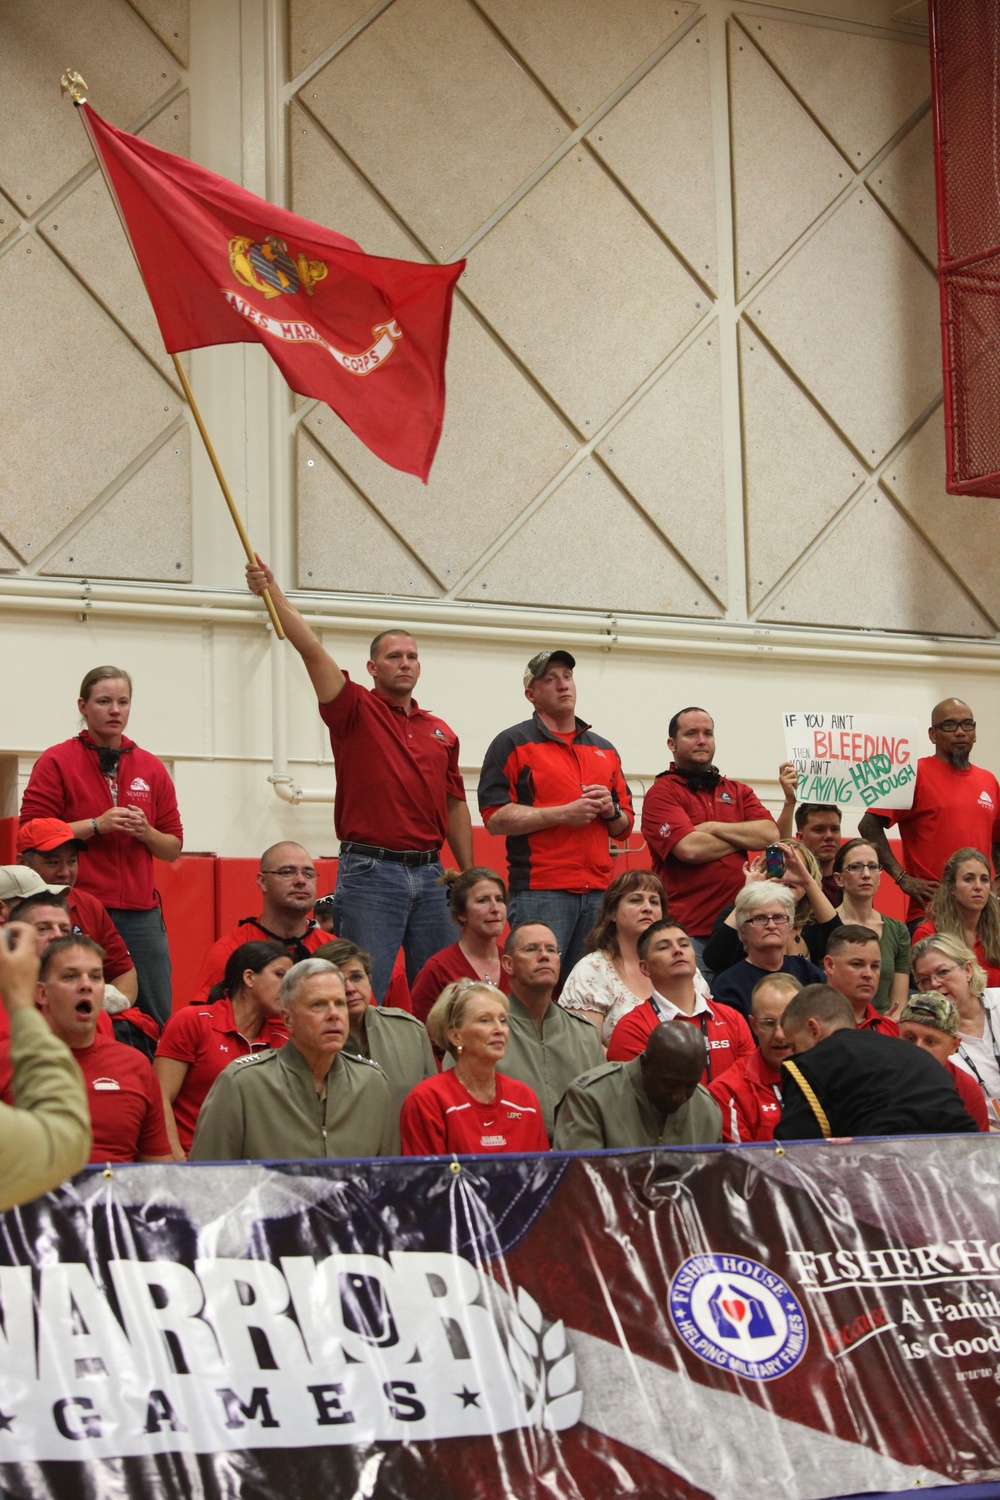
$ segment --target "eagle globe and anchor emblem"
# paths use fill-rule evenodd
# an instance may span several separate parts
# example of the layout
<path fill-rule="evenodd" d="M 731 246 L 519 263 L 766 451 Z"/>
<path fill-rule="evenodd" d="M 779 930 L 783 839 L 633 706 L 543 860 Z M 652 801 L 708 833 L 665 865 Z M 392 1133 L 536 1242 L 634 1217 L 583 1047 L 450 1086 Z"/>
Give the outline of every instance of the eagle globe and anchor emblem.
<path fill-rule="evenodd" d="M 304 291 L 310 298 L 317 284 L 327 278 L 329 268 L 323 261 L 310 258 L 301 251 L 293 252 L 285 241 L 273 234 L 268 234 L 258 241 L 247 235 L 234 236 L 229 242 L 229 263 L 234 276 L 242 285 L 259 293 L 267 300 Z M 325 350 L 344 371 L 355 376 L 365 376 L 380 368 L 392 353 L 403 332 L 396 320 L 391 318 L 372 327 L 373 344 L 355 353 L 334 346 L 312 323 L 300 318 L 272 317 L 235 291 L 223 288 L 223 295 L 233 308 L 262 332 L 285 342 L 311 344 Z"/>

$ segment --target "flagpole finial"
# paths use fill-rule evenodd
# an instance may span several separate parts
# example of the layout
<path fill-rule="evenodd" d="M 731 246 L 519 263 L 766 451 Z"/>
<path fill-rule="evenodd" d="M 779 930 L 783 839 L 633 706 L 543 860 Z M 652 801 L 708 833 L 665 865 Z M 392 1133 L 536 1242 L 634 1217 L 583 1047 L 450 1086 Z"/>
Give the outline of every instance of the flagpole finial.
<path fill-rule="evenodd" d="M 69 94 L 74 104 L 78 105 L 87 102 L 87 84 L 80 74 L 74 70 L 68 68 L 62 76 L 60 82 L 62 95 Z"/>

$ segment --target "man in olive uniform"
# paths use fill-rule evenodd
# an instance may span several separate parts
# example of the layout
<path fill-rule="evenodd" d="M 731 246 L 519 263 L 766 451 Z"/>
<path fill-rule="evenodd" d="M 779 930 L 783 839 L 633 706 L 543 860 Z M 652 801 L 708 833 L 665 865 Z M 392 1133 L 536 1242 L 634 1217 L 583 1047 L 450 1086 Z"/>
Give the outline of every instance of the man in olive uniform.
<path fill-rule="evenodd" d="M 398 1110 L 412 1088 L 424 1079 L 436 1075 L 438 1070 L 429 1036 L 423 1023 L 411 1013 L 389 1005 L 378 1006 L 375 1002 L 371 984 L 372 956 L 349 940 L 337 939 L 316 950 L 315 956 L 335 965 L 344 980 L 351 1031 L 345 1043 L 345 1052 L 359 1054 L 378 1064 L 386 1074 Z"/>
<path fill-rule="evenodd" d="M 582 1076 L 569 1086 L 557 1111 L 553 1148 L 559 1150 L 624 1149 L 634 1147 L 717 1144 L 721 1139 L 722 1115 L 719 1106 L 700 1082 L 706 1063 L 705 1043 L 701 1032 L 682 1019 L 661 1022 L 652 1032 L 643 1053 L 626 1063 L 609 1062 Z"/>
<path fill-rule="evenodd" d="M 551 1142 L 556 1108 L 569 1085 L 585 1071 L 601 1065 L 605 1059 L 599 1032 L 589 1021 L 562 1008 L 552 997 L 560 972 L 560 956 L 555 935 L 546 925 L 526 922 L 514 928 L 507 939 L 501 961 L 503 969 L 510 976 L 508 1045 L 500 1066 L 502 1073 L 529 1085 L 541 1102 L 544 1126 Z"/>
<path fill-rule="evenodd" d="M 215 1081 L 201 1109 L 188 1160 L 354 1158 L 399 1154 L 398 1115 L 387 1078 L 379 1066 L 362 1055 L 343 1051 L 350 1030 L 345 985 L 340 973 L 324 960 L 309 958 L 291 967 L 281 981 L 280 1001 L 289 1039 L 282 1049 L 249 1055 L 230 1065 Z"/>

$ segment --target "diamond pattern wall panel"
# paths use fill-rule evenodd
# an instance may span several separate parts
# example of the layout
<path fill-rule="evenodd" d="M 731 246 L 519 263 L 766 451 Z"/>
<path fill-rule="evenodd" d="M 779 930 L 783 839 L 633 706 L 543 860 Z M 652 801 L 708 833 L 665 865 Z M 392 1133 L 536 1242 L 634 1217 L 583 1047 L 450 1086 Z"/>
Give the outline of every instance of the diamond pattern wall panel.
<path fill-rule="evenodd" d="M 659 238 L 586 151 L 570 152 L 471 252 L 463 289 L 550 395 L 582 431 L 593 433 L 658 365 L 707 310 L 707 298 Z"/>
<path fill-rule="evenodd" d="M 125 128 L 178 81 L 178 63 L 130 8 L 113 0 L 6 0 L 0 11 L 0 137 L 5 144 L 0 171 L 0 188 L 26 215 L 36 212 L 67 179 L 93 160 L 90 144 L 72 105 L 58 100 L 58 82 L 69 60 L 93 88 L 90 100 L 99 113 Z"/>
<path fill-rule="evenodd" d="M 421 567 L 418 560 L 330 462 L 328 455 L 303 432 L 298 441 L 299 562 L 297 584 L 302 588 L 399 595 L 434 596 L 440 592 L 435 580 Z"/>
<path fill-rule="evenodd" d="M 713 322 L 612 430 L 596 450 L 641 507 L 677 549 L 708 591 L 725 604 L 727 596 L 727 549 L 718 326 Z"/>
<path fill-rule="evenodd" d="M 133 461 L 178 414 L 180 407 L 174 393 L 55 256 L 38 241 L 25 238 L 0 257 L 0 347 L 18 350 L 0 412 L 0 466 L 4 487 L 4 532 L 13 546 L 26 558 L 32 558 Z"/>
<path fill-rule="evenodd" d="M 809 238 L 764 290 L 747 305 L 747 316 L 762 332 L 867 462 L 877 462 L 898 442 L 940 391 L 939 309 L 936 282 L 925 264 L 864 189 L 857 191 Z"/>
<path fill-rule="evenodd" d="M 459 301 L 452 319 L 445 428 L 427 487 L 379 462 L 325 406 L 318 406 L 303 419 L 312 436 L 330 452 L 381 515 L 447 589 L 455 585 L 493 539 L 501 534 L 566 461 L 576 444 L 569 431 Z M 302 534 L 301 546 L 309 546 L 308 534 Z"/>
<path fill-rule="evenodd" d="M 466 0 L 398 0 L 314 77 L 303 93 L 305 104 L 439 260 L 447 260 L 558 146 L 567 133 L 561 117 L 514 61 L 499 40 Z"/>
<path fill-rule="evenodd" d="M 0 194 L 0 246 L 12 234 L 17 230 L 21 222 L 19 214 L 7 198 Z"/>
<path fill-rule="evenodd" d="M 133 8 L 145 21 L 149 27 L 183 67 L 187 67 L 189 59 L 189 33 L 190 27 L 189 0 L 128 0 Z"/>
<path fill-rule="evenodd" d="M 864 480 L 866 471 L 818 410 L 773 357 L 756 334 L 744 325 L 740 330 L 740 350 L 746 506 L 748 595 L 753 609 Z"/>
<path fill-rule="evenodd" d="M 697 8 L 686 0 L 616 0 L 612 6 L 605 0 L 523 0 L 480 0 L 483 9 L 510 43 L 577 123 L 586 118 L 682 24 Z"/>
<path fill-rule="evenodd" d="M 289 62 L 289 76 L 295 78 L 317 57 L 340 38 L 372 8 L 371 0 L 289 0 L 288 8 Z"/>
<path fill-rule="evenodd" d="M 167 354 L 147 294 L 102 175 L 94 171 L 38 223 L 39 233 L 68 264 L 97 299 L 143 348 L 169 381 L 177 382 L 172 362 Z M 189 153 L 189 98 L 184 92 L 165 109 L 139 134 L 159 147 L 184 156 Z"/>
<path fill-rule="evenodd" d="M 923 45 L 884 39 L 852 31 L 755 16 L 743 16 L 742 24 L 858 171 L 930 97 L 930 78 L 927 54 Z"/>
<path fill-rule="evenodd" d="M 932 267 L 937 266 L 937 227 L 933 148 L 933 116 L 928 112 L 903 138 L 867 179 L 868 188 L 913 241 Z"/>
<path fill-rule="evenodd" d="M 1000 535 L 1000 499 L 947 495 L 944 485 L 945 467 L 943 409 L 939 407 L 886 470 L 882 481 L 993 620 L 1000 625 L 1000 585 L 994 548 L 984 544 L 984 538 Z"/>
<path fill-rule="evenodd" d="M 731 123 L 738 294 L 743 296 L 844 188 L 852 175 L 842 155 L 836 150 L 738 25 L 729 25 Z"/>
<path fill-rule="evenodd" d="M 864 495 L 765 610 L 762 617 L 773 621 L 810 623 L 841 627 L 917 631 L 933 634 L 982 637 L 994 634 L 992 622 L 986 618 L 882 490 Z"/>
<path fill-rule="evenodd" d="M 172 575 L 174 582 L 190 582 L 192 569 L 190 510 L 190 461 L 188 429 L 182 428 L 164 442 L 158 450 L 41 569 L 42 574 L 70 574 L 89 578 L 160 579 Z"/>
<path fill-rule="evenodd" d="M 695 25 L 621 101 L 587 135 L 588 144 L 610 168 L 702 280 L 714 291 L 717 285 L 716 215 L 707 24 L 704 20 Z M 664 171 L 664 162 L 670 160 L 670 171 Z"/>
<path fill-rule="evenodd" d="M 611 611 L 619 609 L 656 613 L 713 616 L 720 610 L 638 510 L 619 491 L 597 463 L 585 462 L 577 468 L 463 590 L 463 598 L 487 601 L 506 601 Z"/>

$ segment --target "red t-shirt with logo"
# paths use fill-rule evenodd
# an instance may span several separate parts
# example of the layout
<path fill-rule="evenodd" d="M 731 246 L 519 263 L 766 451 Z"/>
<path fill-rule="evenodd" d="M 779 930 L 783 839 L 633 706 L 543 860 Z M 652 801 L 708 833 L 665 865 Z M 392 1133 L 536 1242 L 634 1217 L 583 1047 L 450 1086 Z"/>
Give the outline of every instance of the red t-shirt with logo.
<path fill-rule="evenodd" d="M 974 765 L 959 770 L 935 755 L 918 760 L 913 803 L 909 810 L 873 807 L 870 811 L 899 827 L 903 850 L 903 864 L 908 874 L 921 879 L 940 880 L 947 859 L 961 847 L 977 848 L 989 861 L 993 843 L 1000 842 L 1000 784 L 992 773 Z M 908 922 L 923 915 L 927 904 L 911 895 L 907 915 Z"/>
<path fill-rule="evenodd" d="M 689 1016 L 669 1006 L 665 1007 L 666 1019 L 680 1019 L 701 1027 L 706 1042 L 708 1061 L 701 1082 L 707 1086 L 735 1064 L 737 1060 L 756 1051 L 753 1036 L 743 1016 L 730 1006 L 704 1001 L 706 1008 Z M 615 1026 L 607 1050 L 607 1061 L 627 1061 L 643 1052 L 649 1037 L 664 1017 L 651 998 L 624 1015 Z"/>
<path fill-rule="evenodd" d="M 162 1093 L 150 1062 L 136 1049 L 98 1035 L 92 1045 L 74 1050 L 74 1056 L 83 1073 L 92 1123 L 93 1145 L 90 1163 L 131 1162 L 141 1156 L 170 1158 L 171 1150 L 165 1127 Z"/>
<path fill-rule="evenodd" d="M 403 1155 L 479 1154 L 536 1152 L 550 1150 L 538 1097 L 526 1084 L 496 1072 L 496 1099 L 487 1105 L 472 1098 L 452 1069 L 418 1083 L 404 1101 L 399 1122 Z"/>
<path fill-rule="evenodd" d="M 288 1034 L 284 1024 L 278 1018 L 268 1018 L 257 1038 L 250 1042 L 237 1030 L 231 1002 L 227 997 L 208 1005 L 193 1004 L 173 1015 L 167 1022 L 155 1054 L 188 1064 L 188 1070 L 180 1089 L 173 1102 L 173 1110 L 181 1146 L 189 1152 L 201 1106 L 217 1076 L 238 1057 L 269 1048 L 277 1049 L 284 1045 Z"/>

